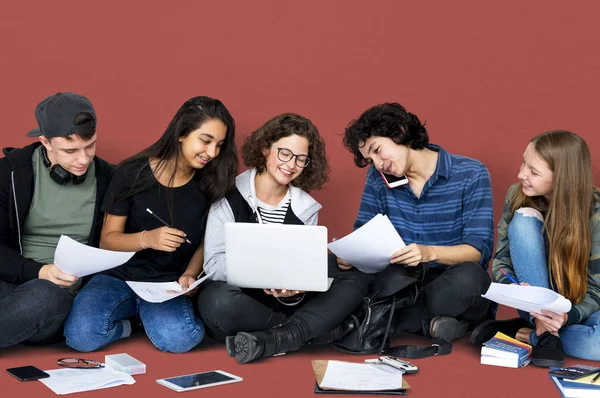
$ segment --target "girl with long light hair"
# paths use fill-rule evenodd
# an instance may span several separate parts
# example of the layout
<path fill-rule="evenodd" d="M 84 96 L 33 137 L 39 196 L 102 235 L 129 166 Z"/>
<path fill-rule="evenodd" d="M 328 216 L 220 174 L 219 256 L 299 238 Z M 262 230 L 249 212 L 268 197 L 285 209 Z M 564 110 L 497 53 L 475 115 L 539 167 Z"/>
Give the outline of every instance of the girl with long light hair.
<path fill-rule="evenodd" d="M 552 289 L 571 301 L 573 307 L 567 314 L 543 310 L 539 313 L 522 313 L 520 318 L 502 321 L 489 320 L 473 331 L 470 342 L 479 345 L 499 331 L 533 345 L 532 362 L 539 366 L 562 366 L 565 354 L 583 359 L 600 360 L 600 245 L 600 192 L 593 184 L 591 157 L 587 143 L 579 136 L 569 131 L 553 130 L 534 137 L 526 148 L 518 177 L 521 182 L 510 187 L 505 201 L 502 218 L 498 227 L 498 241 L 492 269 L 493 278 L 496 282 L 511 283 L 509 275 L 523 285 L 532 285 Z"/>

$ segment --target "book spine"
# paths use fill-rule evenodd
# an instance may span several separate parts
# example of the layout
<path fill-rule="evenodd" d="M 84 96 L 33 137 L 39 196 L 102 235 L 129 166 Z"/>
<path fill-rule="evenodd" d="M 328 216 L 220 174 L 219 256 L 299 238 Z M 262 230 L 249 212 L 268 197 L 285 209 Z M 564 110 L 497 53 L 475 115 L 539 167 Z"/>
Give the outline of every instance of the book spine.
<path fill-rule="evenodd" d="M 527 355 L 529 351 L 526 348 L 509 343 L 506 342 L 499 339 L 494 338 L 489 341 L 483 344 L 487 347 L 498 350 L 517 354 L 520 356 L 524 354 Z"/>

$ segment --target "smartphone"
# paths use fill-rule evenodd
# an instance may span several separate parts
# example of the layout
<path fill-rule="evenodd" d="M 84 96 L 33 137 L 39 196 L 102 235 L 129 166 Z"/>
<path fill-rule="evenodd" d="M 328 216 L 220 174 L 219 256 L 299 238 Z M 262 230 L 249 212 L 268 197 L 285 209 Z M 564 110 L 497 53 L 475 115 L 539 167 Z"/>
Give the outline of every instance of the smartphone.
<path fill-rule="evenodd" d="M 22 366 L 24 367 L 10 368 L 5 370 L 13 376 L 21 381 L 30 381 L 37 380 L 49 377 L 49 374 L 41 370 L 34 366 Z"/>
<path fill-rule="evenodd" d="M 380 173 L 381 175 L 388 188 L 393 188 L 407 184 L 409 181 L 407 177 L 405 176 L 398 177 L 388 174 L 381 172 Z"/>
<path fill-rule="evenodd" d="M 401 360 L 393 356 L 383 356 L 378 359 L 384 363 L 395 368 L 403 370 L 406 374 L 413 374 L 418 372 L 418 367 L 415 365 L 407 361 Z"/>
<path fill-rule="evenodd" d="M 231 383 L 242 381 L 242 378 L 225 372 L 220 370 L 214 370 L 205 372 L 197 373 L 156 380 L 157 383 L 174 390 L 178 392 L 221 385 Z"/>

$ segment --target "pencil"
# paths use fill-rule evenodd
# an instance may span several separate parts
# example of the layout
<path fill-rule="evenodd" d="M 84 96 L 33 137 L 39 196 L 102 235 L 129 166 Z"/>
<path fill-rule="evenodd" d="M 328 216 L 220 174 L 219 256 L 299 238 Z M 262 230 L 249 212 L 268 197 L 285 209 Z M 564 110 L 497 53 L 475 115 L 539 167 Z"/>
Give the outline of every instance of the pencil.
<path fill-rule="evenodd" d="M 591 383 L 595 383 L 598 379 L 600 376 L 600 372 L 598 372 L 595 377 L 591 380 Z"/>
<path fill-rule="evenodd" d="M 146 211 L 160 221 L 161 223 L 170 228 L 174 228 L 173 227 L 157 215 L 154 213 L 148 208 L 147 207 Z M 187 238 L 185 240 L 188 244 L 192 244 L 191 243 Z"/>

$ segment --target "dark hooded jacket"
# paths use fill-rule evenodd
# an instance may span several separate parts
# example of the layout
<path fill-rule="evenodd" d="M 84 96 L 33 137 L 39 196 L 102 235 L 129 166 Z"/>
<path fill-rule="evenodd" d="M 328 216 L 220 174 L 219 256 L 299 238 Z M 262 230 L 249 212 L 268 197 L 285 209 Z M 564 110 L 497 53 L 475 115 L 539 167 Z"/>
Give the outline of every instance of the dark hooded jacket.
<path fill-rule="evenodd" d="M 5 148 L 3 152 L 5 157 L 0 159 L 0 279 L 8 283 L 19 284 L 38 278 L 40 267 L 46 265 L 22 256 L 21 232 L 30 208 L 34 192 L 34 178 L 32 162 L 33 152 L 41 143 L 35 143 L 22 148 Z M 109 163 L 97 157 L 94 157 L 97 186 L 94 219 L 88 240 L 88 245 L 98 247 L 103 218 L 100 209 L 104 195 L 109 184 L 112 167 Z"/>

